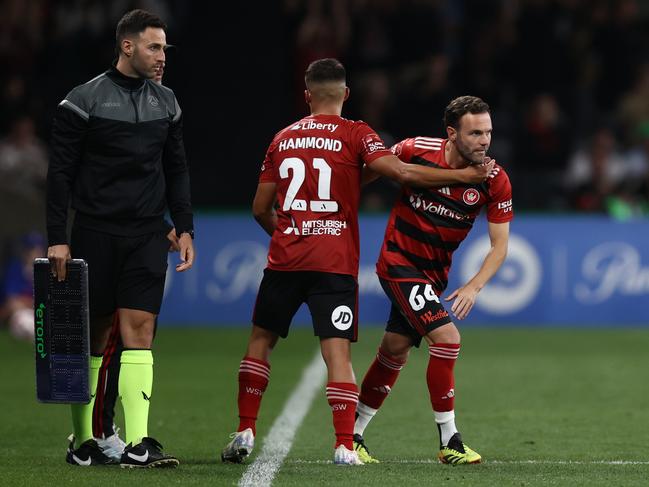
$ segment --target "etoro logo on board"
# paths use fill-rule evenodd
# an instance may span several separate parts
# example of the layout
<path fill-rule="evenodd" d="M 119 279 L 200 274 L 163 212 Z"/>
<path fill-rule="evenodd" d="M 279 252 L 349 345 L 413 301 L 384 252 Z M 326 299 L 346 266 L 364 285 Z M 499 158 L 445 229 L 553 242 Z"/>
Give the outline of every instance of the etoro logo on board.
<path fill-rule="evenodd" d="M 44 303 L 40 303 L 38 307 L 35 310 L 35 322 L 36 326 L 35 335 L 35 345 L 37 353 L 39 354 L 41 358 L 45 358 L 47 356 L 45 343 L 44 330 L 44 318 L 46 307 Z"/>

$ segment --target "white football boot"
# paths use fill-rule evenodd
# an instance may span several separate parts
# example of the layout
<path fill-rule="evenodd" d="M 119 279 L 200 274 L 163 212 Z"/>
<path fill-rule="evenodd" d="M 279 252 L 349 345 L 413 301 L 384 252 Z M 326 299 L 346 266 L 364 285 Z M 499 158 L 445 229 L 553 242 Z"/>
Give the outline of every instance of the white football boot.
<path fill-rule="evenodd" d="M 232 441 L 229 442 L 223 450 L 221 454 L 221 458 L 223 462 L 242 463 L 251 453 L 254 447 L 254 436 L 251 428 L 248 428 L 240 432 L 236 432 L 231 434 Z"/>
<path fill-rule="evenodd" d="M 119 428 L 114 428 L 114 434 L 106 438 L 95 438 L 98 445 L 104 454 L 114 460 L 120 462 L 122 454 L 127 444 L 119 437 Z"/>
<path fill-rule="evenodd" d="M 358 454 L 355 450 L 348 450 L 345 446 L 341 444 L 335 449 L 334 456 L 334 464 L 339 465 L 364 465 L 364 463 L 359 459 Z"/>

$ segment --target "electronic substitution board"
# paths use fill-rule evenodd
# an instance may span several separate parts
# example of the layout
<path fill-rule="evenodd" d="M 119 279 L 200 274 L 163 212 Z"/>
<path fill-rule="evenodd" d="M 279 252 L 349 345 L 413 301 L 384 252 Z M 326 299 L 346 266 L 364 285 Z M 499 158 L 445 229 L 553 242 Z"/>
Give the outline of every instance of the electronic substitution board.
<path fill-rule="evenodd" d="M 49 259 L 39 258 L 34 261 L 35 356 L 36 362 L 36 379 L 37 399 L 42 402 L 51 403 L 86 403 L 90 402 L 89 387 L 89 317 L 88 294 L 88 265 L 83 259 L 68 260 L 66 280 L 60 282 L 52 274 Z"/>

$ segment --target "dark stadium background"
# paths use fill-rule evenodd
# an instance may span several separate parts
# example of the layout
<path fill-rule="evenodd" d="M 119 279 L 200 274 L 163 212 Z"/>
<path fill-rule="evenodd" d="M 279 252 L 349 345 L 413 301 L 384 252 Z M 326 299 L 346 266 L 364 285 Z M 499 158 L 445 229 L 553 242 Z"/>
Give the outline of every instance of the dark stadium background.
<path fill-rule="evenodd" d="M 268 142 L 276 131 L 307 111 L 302 101 L 302 73 L 308 61 L 321 56 L 337 56 L 347 65 L 352 95 L 344 114 L 351 118 L 363 118 L 380 131 L 389 143 L 411 135 L 443 135 L 440 119 L 446 102 L 454 96 L 469 93 L 484 97 L 492 105 L 495 130 L 491 154 L 511 173 L 515 188 L 527 187 L 516 194 L 517 209 L 564 211 L 576 210 L 605 211 L 604 206 L 560 185 L 570 157 L 602 126 L 611 130 L 621 150 L 630 147 L 638 131 L 638 121 L 622 117 L 620 106 L 628 95 L 643 96 L 635 87 L 647 68 L 649 3 L 636 0 L 532 0 L 528 1 L 466 0 L 380 0 L 213 2 L 160 0 L 119 2 L 10 0 L 2 3 L 0 19 L 0 137 L 6 135 L 14 118 L 26 113 L 36 120 L 37 134 L 46 142 L 53 110 L 70 88 L 91 78 L 106 68 L 113 57 L 115 21 L 128 9 L 139 6 L 159 12 L 169 24 L 167 41 L 179 47 L 170 53 L 164 82 L 175 90 L 184 110 L 186 144 L 191 167 L 194 202 L 200 208 L 248 208 L 255 188 L 258 168 Z M 383 208 L 389 202 L 390 186 L 375 187 L 364 197 L 367 208 Z M 646 199 L 646 188 L 636 184 L 628 190 Z M 17 81 L 20 94 L 11 94 Z"/>

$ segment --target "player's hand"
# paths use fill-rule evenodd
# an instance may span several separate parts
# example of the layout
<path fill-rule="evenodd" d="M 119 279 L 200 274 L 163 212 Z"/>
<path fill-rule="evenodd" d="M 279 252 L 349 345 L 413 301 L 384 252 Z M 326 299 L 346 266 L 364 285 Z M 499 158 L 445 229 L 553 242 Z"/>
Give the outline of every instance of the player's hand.
<path fill-rule="evenodd" d="M 181 263 L 176 265 L 176 272 L 182 272 L 191 268 L 193 264 L 194 258 L 195 253 L 194 252 L 193 241 L 191 237 L 188 233 L 182 233 L 179 239 L 179 247 L 180 257 Z"/>
<path fill-rule="evenodd" d="M 65 280 L 66 276 L 66 265 L 67 261 L 71 260 L 70 247 L 66 244 L 48 246 L 47 257 L 50 262 L 52 275 L 60 282 Z"/>
<path fill-rule="evenodd" d="M 457 289 L 447 297 L 446 296 L 445 301 L 452 301 L 455 297 L 451 310 L 458 320 L 466 318 L 473 307 L 478 293 L 478 290 L 468 286 L 464 286 Z"/>
<path fill-rule="evenodd" d="M 472 184 L 478 184 L 484 181 L 495 167 L 495 160 L 485 156 L 485 161 L 481 164 L 472 164 L 460 170 L 462 172 L 461 177 L 463 183 Z"/>
<path fill-rule="evenodd" d="M 179 239 L 176 233 L 175 228 L 172 228 L 167 235 L 167 238 L 170 242 L 169 252 L 176 252 L 180 251 L 180 248 Z"/>

